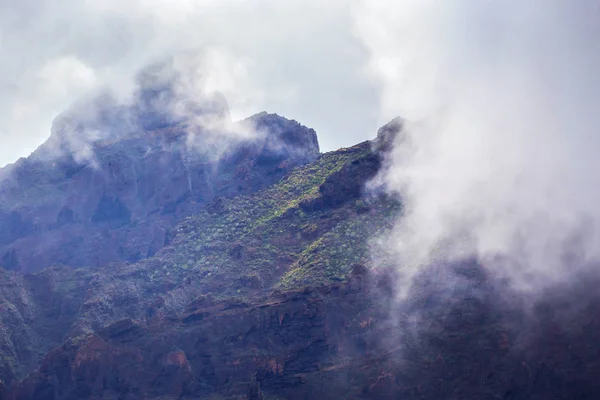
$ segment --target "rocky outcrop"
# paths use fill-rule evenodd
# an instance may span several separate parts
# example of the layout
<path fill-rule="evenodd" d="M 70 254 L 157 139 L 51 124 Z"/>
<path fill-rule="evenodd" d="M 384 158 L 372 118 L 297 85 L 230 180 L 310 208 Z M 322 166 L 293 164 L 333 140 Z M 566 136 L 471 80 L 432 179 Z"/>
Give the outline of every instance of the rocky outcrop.
<path fill-rule="evenodd" d="M 400 117 L 396 117 L 378 130 L 375 142 L 375 146 L 379 149 L 384 151 L 388 151 L 397 141 L 402 141 L 404 138 L 406 133 L 405 130 L 405 121 Z"/>
<path fill-rule="evenodd" d="M 319 188 L 320 197 L 300 203 L 300 207 L 304 210 L 308 211 L 326 208 L 335 208 L 340 206 L 345 203 L 355 201 L 365 196 L 365 187 L 368 182 L 375 177 L 381 168 L 382 160 L 382 155 L 378 152 L 370 152 L 364 156 L 356 159 L 329 176 Z"/>

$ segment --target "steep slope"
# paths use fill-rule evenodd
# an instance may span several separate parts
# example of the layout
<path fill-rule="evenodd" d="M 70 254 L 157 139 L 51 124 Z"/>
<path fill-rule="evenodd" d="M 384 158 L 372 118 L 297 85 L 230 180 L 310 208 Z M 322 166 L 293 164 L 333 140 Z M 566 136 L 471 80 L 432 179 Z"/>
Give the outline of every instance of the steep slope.
<path fill-rule="evenodd" d="M 157 131 L 137 131 L 118 138 L 109 137 L 91 143 L 92 159 L 76 161 L 74 152 L 50 157 L 53 138 L 29 158 L 19 160 L 0 183 L 0 265 L 7 269 L 27 272 L 58 264 L 74 267 L 98 266 L 117 261 L 134 262 L 153 255 L 166 244 L 168 229 L 181 218 L 194 213 L 217 197 L 230 197 L 253 192 L 278 181 L 290 168 L 310 162 L 318 156 L 319 150 L 315 131 L 279 116 L 262 113 L 240 123 L 238 129 L 252 129 L 250 138 L 199 148 L 192 142 L 186 125 L 176 125 Z M 201 134 L 195 139 L 202 140 Z"/>
<path fill-rule="evenodd" d="M 37 366 L 48 350 L 61 343 L 84 298 L 90 277 L 82 270 L 76 271 L 65 267 L 47 269 L 37 274 L 23 275 L 10 271 L 0 270 L 0 380 L 10 383 L 15 376 L 23 376 Z"/>
<path fill-rule="evenodd" d="M 48 354 L 39 369 L 3 395 L 9 399 L 208 399 L 424 399 L 457 398 L 470 400 L 517 399 L 591 399 L 600 396 L 598 360 L 600 345 L 596 337 L 600 324 L 600 298 L 591 290 L 598 281 L 584 281 L 556 292 L 559 296 L 545 297 L 528 316 L 510 299 L 514 295 L 488 277 L 478 265 L 465 266 L 444 266 L 442 270 L 428 272 L 446 276 L 442 282 L 427 279 L 406 305 L 392 307 L 394 275 L 382 271 L 370 273 L 357 266 L 347 282 L 329 285 L 244 301 L 218 301 L 205 298 L 192 304 L 179 314 L 160 317 L 146 322 L 123 319 L 93 333 L 73 338 Z M 586 306 L 573 308 L 572 297 L 576 293 L 588 293 L 591 297 L 579 297 Z M 450 290 L 448 279 L 462 282 Z"/>

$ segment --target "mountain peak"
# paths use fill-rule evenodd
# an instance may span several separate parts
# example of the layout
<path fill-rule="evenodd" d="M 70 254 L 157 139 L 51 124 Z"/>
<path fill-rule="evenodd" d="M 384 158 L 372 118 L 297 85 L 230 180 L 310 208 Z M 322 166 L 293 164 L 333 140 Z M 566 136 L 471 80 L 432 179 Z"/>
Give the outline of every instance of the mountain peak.
<path fill-rule="evenodd" d="M 398 116 L 393 119 L 378 130 L 376 140 L 378 144 L 382 149 L 386 149 L 391 147 L 398 136 L 403 130 L 405 125 L 405 120 Z"/>
<path fill-rule="evenodd" d="M 275 113 L 268 113 L 264 111 L 253 115 L 243 121 L 242 124 L 249 123 L 257 132 L 268 131 L 280 144 L 284 144 L 290 147 L 290 149 L 303 149 L 311 154 L 318 155 L 320 151 L 317 135 L 313 128 L 309 128 L 292 119 L 288 119 Z"/>
<path fill-rule="evenodd" d="M 168 230 L 175 221 L 196 212 L 217 197 L 230 197 L 253 192 L 278 181 L 292 168 L 314 161 L 320 155 L 316 131 L 275 114 L 260 113 L 241 122 L 196 129 L 183 122 L 149 132 L 131 122 L 132 109 L 124 109 L 108 96 L 91 103 L 100 106 L 92 113 L 67 113 L 57 120 L 54 135 L 31 156 L 16 163 L 10 172 L 11 179 L 0 182 L 0 264 L 9 269 L 32 271 L 54 264 L 63 264 L 75 267 L 97 266 L 116 261 L 136 261 L 152 255 L 166 244 Z"/>
<path fill-rule="evenodd" d="M 145 130 L 155 130 L 203 118 L 210 120 L 230 121 L 231 117 L 227 100 L 221 92 L 209 91 L 202 87 L 196 87 L 195 82 L 190 81 L 178 67 L 174 65 L 174 60 L 170 59 L 162 62 L 153 64 L 141 70 L 136 77 L 137 87 L 134 94 L 134 101 L 131 108 L 137 124 Z"/>

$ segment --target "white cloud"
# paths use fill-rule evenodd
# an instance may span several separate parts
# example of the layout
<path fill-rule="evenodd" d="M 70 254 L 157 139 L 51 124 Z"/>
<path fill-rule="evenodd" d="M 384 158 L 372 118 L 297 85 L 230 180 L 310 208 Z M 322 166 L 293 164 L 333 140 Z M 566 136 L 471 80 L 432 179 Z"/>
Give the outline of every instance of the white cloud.
<path fill-rule="evenodd" d="M 582 264 L 600 257 L 600 212 L 597 203 L 600 198 L 600 157 L 600 119 L 596 108 L 600 105 L 600 43 L 600 8 L 596 2 L 574 2 L 565 0 L 487 1 L 471 0 L 443 1 L 404 0 L 391 2 L 363 2 L 356 25 L 357 33 L 371 51 L 370 71 L 383 89 L 384 112 L 399 114 L 409 119 L 407 143 L 397 145 L 392 158 L 392 166 L 384 177 L 389 189 L 402 195 L 407 207 L 406 214 L 386 243 L 394 252 L 403 271 L 409 276 L 434 259 L 451 260 L 475 255 L 493 270 L 510 276 L 520 288 L 536 289 L 564 278 Z"/>

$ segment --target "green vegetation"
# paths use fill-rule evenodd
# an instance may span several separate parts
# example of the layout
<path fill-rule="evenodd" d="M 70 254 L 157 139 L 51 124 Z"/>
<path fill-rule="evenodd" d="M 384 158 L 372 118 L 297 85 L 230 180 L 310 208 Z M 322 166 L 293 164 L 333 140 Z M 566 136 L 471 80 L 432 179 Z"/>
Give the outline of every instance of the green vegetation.
<path fill-rule="evenodd" d="M 355 147 L 325 154 L 311 164 L 297 168 L 275 185 L 250 195 L 218 200 L 196 215 L 188 218 L 177 226 L 172 244 L 151 259 L 144 261 L 152 270 L 147 277 L 155 283 L 191 279 L 205 292 L 212 292 L 217 298 L 238 297 L 259 290 L 293 290 L 308 285 L 318 285 L 345 280 L 354 263 L 368 264 L 369 259 L 368 238 L 387 227 L 398 207 L 396 203 L 382 201 L 368 206 L 363 200 L 352 200 L 336 208 L 323 207 L 315 211 L 303 211 L 301 204 L 321 197 L 320 187 L 331 175 L 358 159 L 369 155 L 371 150 L 368 142 Z"/>
<path fill-rule="evenodd" d="M 396 204 L 387 204 L 374 209 L 371 213 L 354 216 L 343 221 L 313 242 L 303 251 L 297 261 L 278 283 L 276 288 L 287 289 L 297 287 L 318 285 L 324 282 L 329 282 L 345 280 L 354 264 L 368 265 L 370 256 L 368 238 L 372 237 L 389 226 L 389 222 L 393 220 L 391 215 L 397 210 Z"/>

